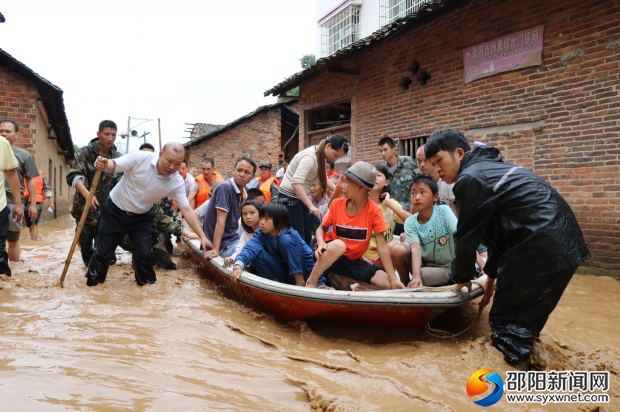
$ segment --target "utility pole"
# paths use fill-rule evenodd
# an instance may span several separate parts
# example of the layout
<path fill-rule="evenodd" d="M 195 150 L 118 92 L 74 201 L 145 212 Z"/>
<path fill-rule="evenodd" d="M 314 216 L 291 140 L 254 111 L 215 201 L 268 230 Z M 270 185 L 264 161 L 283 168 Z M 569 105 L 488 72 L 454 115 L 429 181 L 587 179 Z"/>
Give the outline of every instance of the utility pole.
<path fill-rule="evenodd" d="M 129 153 L 129 149 L 130 137 L 132 136 L 131 131 L 131 120 L 142 120 L 144 121 L 133 128 L 135 128 L 149 121 L 152 121 L 152 119 L 134 118 L 130 116 L 128 118 L 127 134 L 126 137 L 127 137 L 126 150 L 126 154 Z"/>

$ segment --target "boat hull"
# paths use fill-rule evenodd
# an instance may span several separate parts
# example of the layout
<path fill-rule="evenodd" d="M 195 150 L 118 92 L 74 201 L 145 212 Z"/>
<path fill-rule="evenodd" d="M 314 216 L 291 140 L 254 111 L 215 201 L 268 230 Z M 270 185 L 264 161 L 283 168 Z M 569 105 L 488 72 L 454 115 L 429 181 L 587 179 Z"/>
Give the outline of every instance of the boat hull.
<path fill-rule="evenodd" d="M 481 295 L 481 293 L 470 293 L 468 297 L 425 299 L 416 299 L 414 293 L 390 293 L 393 297 L 380 298 L 380 292 L 356 292 L 311 290 L 272 282 L 244 272 L 239 282 L 235 283 L 230 280 L 230 270 L 216 261 L 208 261 L 203 258 L 202 253 L 195 245 L 188 242 L 184 244 L 190 257 L 209 278 L 216 283 L 227 286 L 236 296 L 254 305 L 278 319 L 287 322 L 299 320 L 322 320 L 346 322 L 375 326 L 414 329 L 419 329 L 448 309 L 460 306 L 465 302 Z M 454 292 L 443 292 L 450 294 Z"/>

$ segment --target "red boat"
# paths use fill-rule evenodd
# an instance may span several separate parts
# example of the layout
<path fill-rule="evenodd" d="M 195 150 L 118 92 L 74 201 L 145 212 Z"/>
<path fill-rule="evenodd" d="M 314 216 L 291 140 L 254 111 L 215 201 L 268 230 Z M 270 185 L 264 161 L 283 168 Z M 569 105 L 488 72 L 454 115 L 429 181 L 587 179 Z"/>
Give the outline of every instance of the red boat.
<path fill-rule="evenodd" d="M 464 288 L 460 291 L 429 292 L 424 288 L 377 291 L 342 291 L 306 288 L 284 284 L 265 279 L 243 270 L 239 283 L 234 283 L 230 280 L 231 268 L 223 266 L 223 260 L 220 256 L 209 261 L 203 258 L 204 253 L 200 248 L 199 241 L 185 239 L 186 248 L 194 262 L 207 273 L 210 279 L 231 289 L 238 297 L 251 303 L 277 318 L 286 321 L 315 319 L 347 322 L 384 327 L 419 329 L 448 309 L 459 306 L 482 295 L 483 291 L 480 285 L 474 283 L 470 293 Z"/>

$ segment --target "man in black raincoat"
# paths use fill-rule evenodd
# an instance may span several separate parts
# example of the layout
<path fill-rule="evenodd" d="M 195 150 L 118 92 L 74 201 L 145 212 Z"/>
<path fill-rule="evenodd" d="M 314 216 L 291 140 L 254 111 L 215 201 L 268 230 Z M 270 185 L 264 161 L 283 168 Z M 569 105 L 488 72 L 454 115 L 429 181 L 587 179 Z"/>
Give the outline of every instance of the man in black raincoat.
<path fill-rule="evenodd" d="M 475 263 L 477 246 L 482 243 L 489 248 L 489 256 L 483 271 L 488 275 L 482 307 L 488 304 L 493 293 L 493 283 L 497 278 L 497 289 L 489 318 L 494 346 L 502 352 L 508 364 L 524 370 L 529 369 L 534 338 L 538 336 L 580 263 L 591 257 L 577 221 L 569 205 L 553 187 L 530 170 L 503 162 L 500 151 L 491 146 L 481 146 L 471 149 L 463 133 L 452 129 L 433 132 L 425 146 L 425 154 L 441 178 L 448 184 L 457 183 L 453 186 L 459 218 L 455 240 L 455 258 L 452 263 L 452 278 L 457 284 L 454 289 L 471 288 L 471 281 L 476 276 Z"/>

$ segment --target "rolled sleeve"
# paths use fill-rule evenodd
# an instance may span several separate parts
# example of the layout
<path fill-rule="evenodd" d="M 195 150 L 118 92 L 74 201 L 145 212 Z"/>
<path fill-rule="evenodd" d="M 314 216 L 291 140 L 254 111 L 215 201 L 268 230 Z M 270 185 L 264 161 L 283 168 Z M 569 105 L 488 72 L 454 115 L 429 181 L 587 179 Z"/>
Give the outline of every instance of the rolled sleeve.
<path fill-rule="evenodd" d="M 171 196 L 175 201 L 178 208 L 179 207 L 184 207 L 189 206 L 189 202 L 187 198 L 185 190 L 184 183 L 183 183 L 177 187 L 174 192 Z"/>
<path fill-rule="evenodd" d="M 75 176 L 72 182 L 71 186 L 75 188 L 76 188 L 77 181 L 82 180 L 84 184 L 85 180 L 85 177 L 82 175 L 79 175 Z"/>

